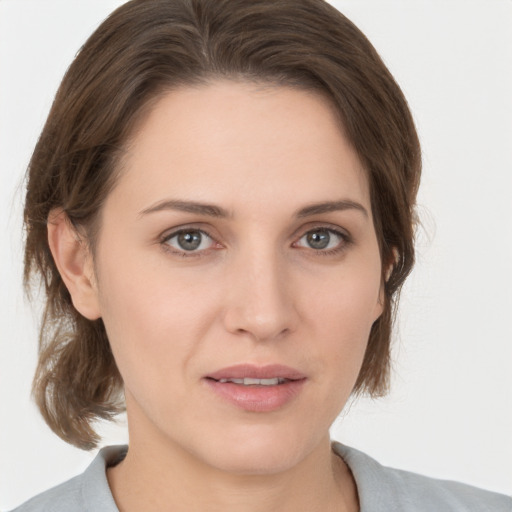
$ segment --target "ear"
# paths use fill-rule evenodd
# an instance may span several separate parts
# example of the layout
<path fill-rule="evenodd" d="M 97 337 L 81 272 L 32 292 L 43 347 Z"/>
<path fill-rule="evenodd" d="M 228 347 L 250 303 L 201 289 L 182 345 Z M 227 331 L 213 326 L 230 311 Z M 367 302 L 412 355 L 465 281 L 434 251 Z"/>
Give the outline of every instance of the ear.
<path fill-rule="evenodd" d="M 399 263 L 400 259 L 400 255 L 397 248 L 393 246 L 392 251 L 392 256 L 391 260 L 387 263 L 385 275 L 385 282 L 389 281 L 389 280 L 394 269 L 397 264 Z"/>
<path fill-rule="evenodd" d="M 86 242 L 82 239 L 64 211 L 60 209 L 55 209 L 50 212 L 47 225 L 49 246 L 58 270 L 70 294 L 74 306 L 82 315 L 90 320 L 95 320 L 101 317 L 99 305 L 97 287 L 94 275 L 92 256 Z"/>
<path fill-rule="evenodd" d="M 387 263 L 385 268 L 384 277 L 381 283 L 379 291 L 379 296 L 377 304 L 375 321 L 381 316 L 384 311 L 385 297 L 385 286 L 390 278 L 395 266 L 399 260 L 399 254 L 397 249 L 393 246 L 392 252 L 392 256 L 391 260 Z"/>
<path fill-rule="evenodd" d="M 378 299 L 375 305 L 373 321 L 374 321 L 378 320 L 384 311 L 385 292 L 384 290 L 385 282 L 383 281 L 382 280 L 379 291 Z"/>

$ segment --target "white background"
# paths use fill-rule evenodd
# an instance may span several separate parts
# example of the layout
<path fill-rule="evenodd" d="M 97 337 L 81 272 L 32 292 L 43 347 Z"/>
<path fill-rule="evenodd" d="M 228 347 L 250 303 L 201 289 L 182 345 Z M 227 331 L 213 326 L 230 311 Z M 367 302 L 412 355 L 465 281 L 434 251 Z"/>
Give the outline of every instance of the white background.
<path fill-rule="evenodd" d="M 332 437 L 368 452 L 383 463 L 439 477 L 455 479 L 512 495 L 512 146 L 512 0 L 341 0 L 332 2 L 365 32 L 383 57 L 408 97 L 424 147 L 424 175 L 419 200 L 423 228 L 419 233 L 417 266 L 403 293 L 399 326 L 394 348 L 395 361 L 392 394 L 378 401 L 364 400 L 347 408 L 348 415 L 335 423 Z M 22 176 L 62 75 L 82 43 L 105 16 L 123 1 L 115 0 L 0 0 L 0 421 L 0 509 L 5 510 L 83 470 L 95 453 L 82 452 L 61 442 L 44 424 L 30 400 L 30 383 L 36 360 L 37 313 L 27 305 L 21 290 L 22 249 L 21 237 Z M 107 428 L 105 444 L 125 441 L 124 428 Z"/>

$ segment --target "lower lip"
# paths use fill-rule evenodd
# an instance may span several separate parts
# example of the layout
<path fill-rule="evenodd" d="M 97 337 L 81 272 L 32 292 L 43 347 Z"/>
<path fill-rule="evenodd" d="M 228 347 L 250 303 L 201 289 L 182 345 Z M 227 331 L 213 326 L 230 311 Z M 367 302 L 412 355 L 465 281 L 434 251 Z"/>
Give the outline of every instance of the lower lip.
<path fill-rule="evenodd" d="M 229 382 L 224 383 L 211 379 L 205 379 L 205 381 L 211 389 L 219 396 L 241 409 L 252 412 L 269 412 L 277 410 L 283 407 L 297 397 L 301 390 L 306 379 L 295 380 L 286 382 L 275 386 L 246 386 Z"/>

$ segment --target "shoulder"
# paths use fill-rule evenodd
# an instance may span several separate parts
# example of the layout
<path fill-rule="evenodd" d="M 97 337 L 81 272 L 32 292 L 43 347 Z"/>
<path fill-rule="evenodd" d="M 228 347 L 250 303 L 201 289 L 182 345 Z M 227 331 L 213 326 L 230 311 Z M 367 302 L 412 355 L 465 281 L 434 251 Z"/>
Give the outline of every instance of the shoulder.
<path fill-rule="evenodd" d="M 114 465 L 125 457 L 127 446 L 112 446 L 101 449 L 85 472 L 61 484 L 38 495 L 16 508 L 11 512 L 82 512 L 86 510 L 94 510 L 94 512 L 118 512 L 109 487 L 106 472 L 108 466 Z"/>
<path fill-rule="evenodd" d="M 362 512 L 382 512 L 392 510 L 396 512 L 428 512 L 432 511 L 441 512 L 512 512 L 512 498 L 501 494 L 483 490 L 475 487 L 456 482 L 436 479 L 401 470 L 385 467 L 364 453 L 334 442 L 333 448 L 336 453 L 342 457 L 352 471 L 358 490 Z"/>
<path fill-rule="evenodd" d="M 80 496 L 82 474 L 40 494 L 34 497 L 11 512 L 41 512 L 45 511 L 62 512 L 70 512 L 83 510 L 83 502 Z"/>

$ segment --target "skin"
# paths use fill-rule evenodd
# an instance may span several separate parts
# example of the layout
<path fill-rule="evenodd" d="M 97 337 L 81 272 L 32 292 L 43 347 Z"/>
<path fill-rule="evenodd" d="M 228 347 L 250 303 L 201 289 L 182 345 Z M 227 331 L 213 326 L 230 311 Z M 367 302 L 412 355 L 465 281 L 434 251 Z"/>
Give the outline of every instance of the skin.
<path fill-rule="evenodd" d="M 358 510 L 357 493 L 350 471 L 330 449 L 329 428 L 346 403 L 358 375 L 372 324 L 382 312 L 381 261 L 372 217 L 367 178 L 358 157 L 346 139 L 329 103 L 318 94 L 290 88 L 223 81 L 169 92 L 159 100 L 133 136 L 123 160 L 121 176 L 101 211 L 101 227 L 94 259 L 74 235 L 63 214 L 56 213 L 49 230 L 50 245 L 77 309 L 88 318 L 103 318 L 118 367 L 124 379 L 131 449 L 123 462 L 108 471 L 109 484 L 120 510 L 309 511 Z M 250 413 L 218 397 L 205 383 L 204 376 L 212 372 L 238 363 L 289 365 L 307 376 L 299 395 L 276 411 Z M 166 200 L 206 203 L 224 209 L 226 218 L 160 206 Z M 180 228 L 203 238 L 197 251 L 184 251 L 173 234 Z M 344 201 L 345 208 L 332 211 L 295 213 L 314 204 Z M 312 237 L 329 234 L 329 247 L 317 250 L 310 245 Z"/>

